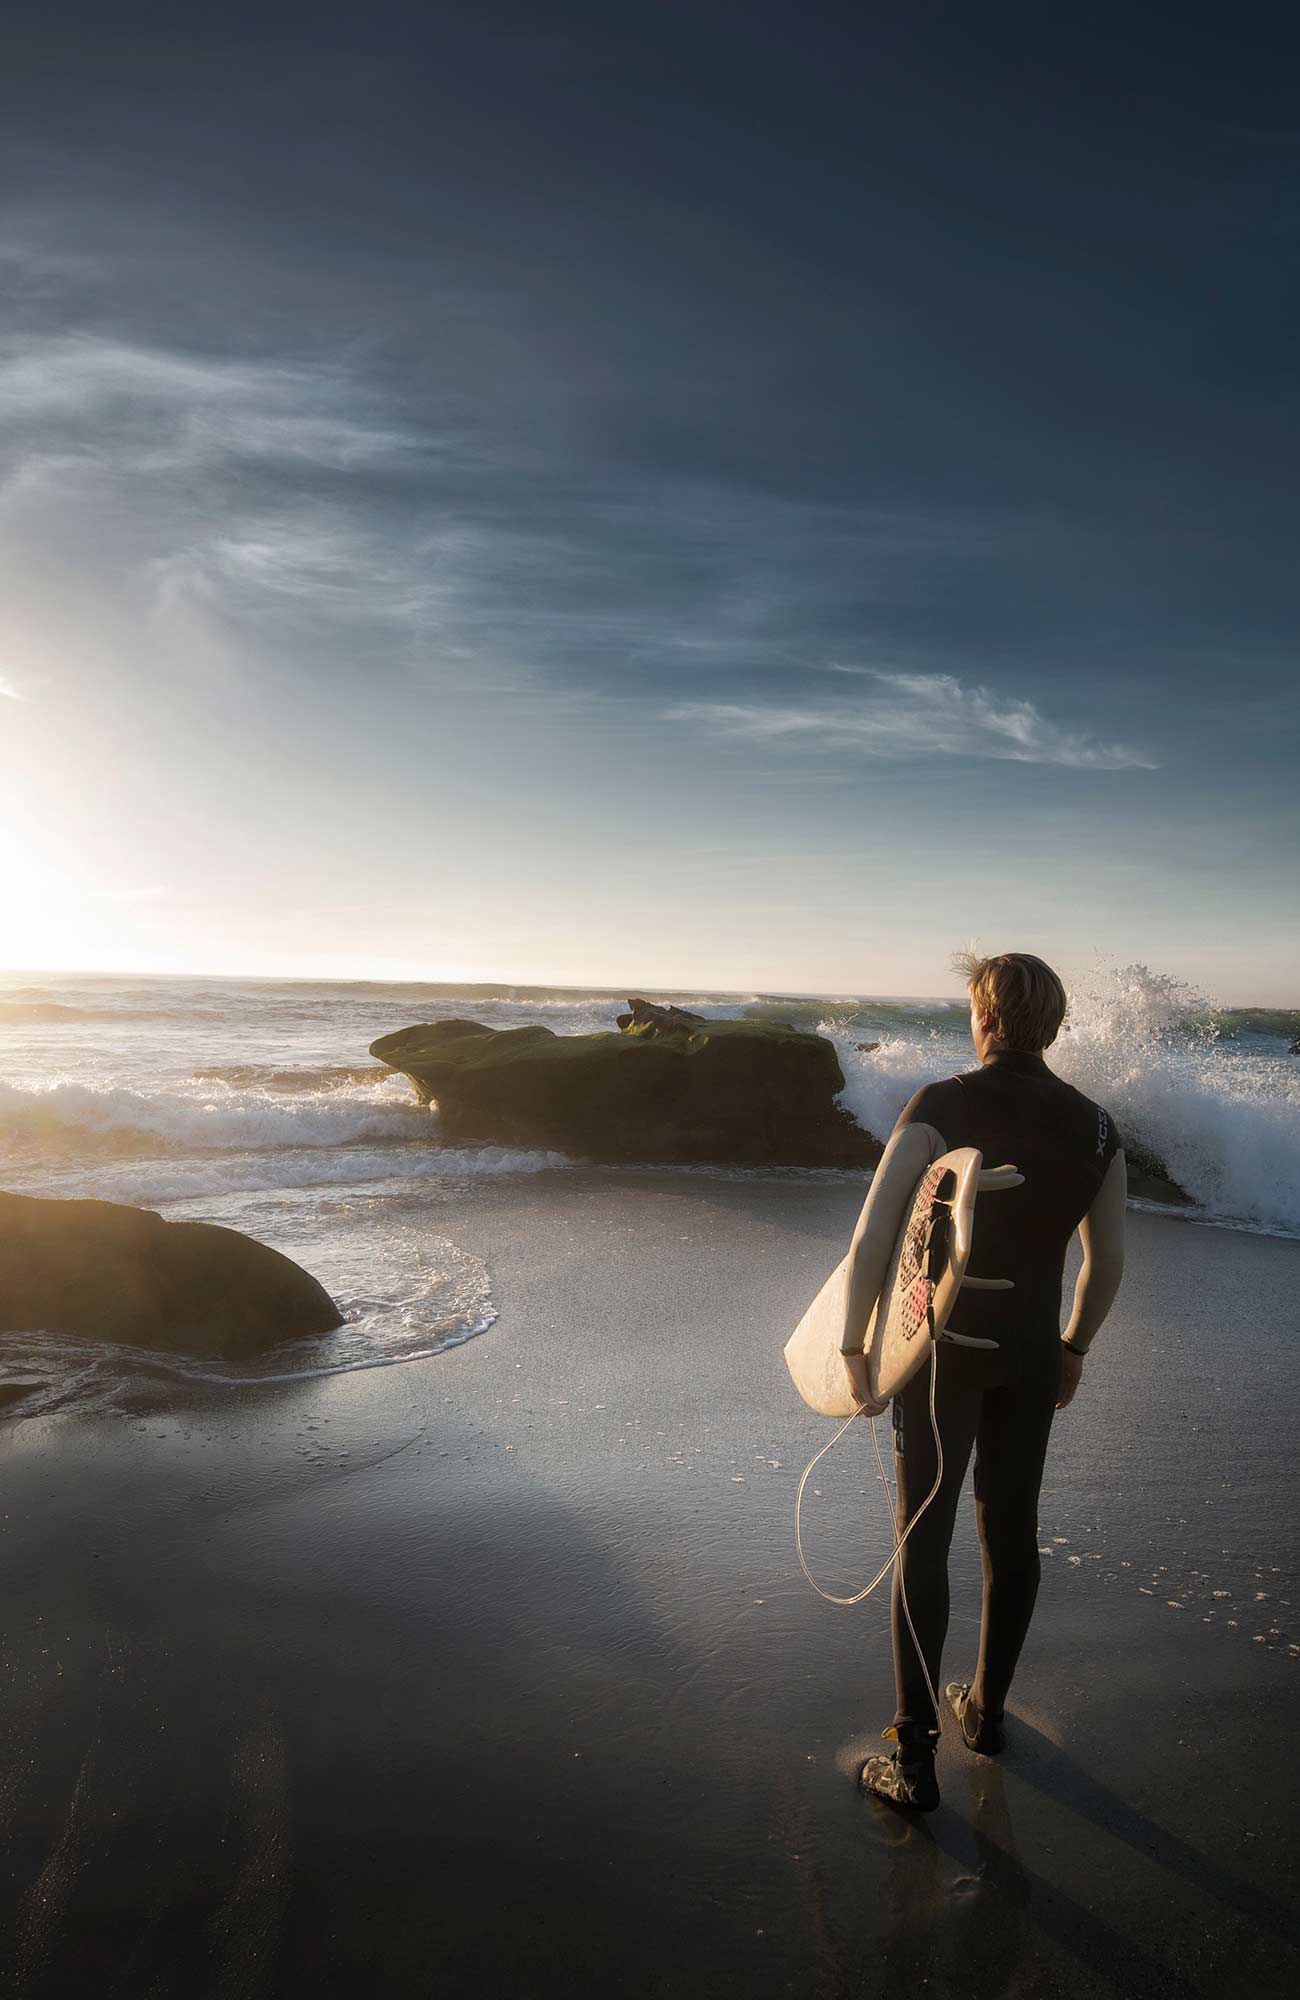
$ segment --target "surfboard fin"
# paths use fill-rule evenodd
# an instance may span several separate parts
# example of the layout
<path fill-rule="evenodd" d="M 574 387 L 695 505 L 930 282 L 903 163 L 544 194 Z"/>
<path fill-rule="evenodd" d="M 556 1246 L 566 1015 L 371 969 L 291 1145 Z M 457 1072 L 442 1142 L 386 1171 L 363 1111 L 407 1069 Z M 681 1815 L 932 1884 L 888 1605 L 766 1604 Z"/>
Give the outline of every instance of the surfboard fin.
<path fill-rule="evenodd" d="M 995 1168 L 983 1169 L 979 1173 L 977 1187 L 980 1194 L 1002 1191 L 1023 1185 L 1024 1177 L 1014 1165 L 1007 1164 Z"/>
<path fill-rule="evenodd" d="M 977 1291 L 999 1291 L 1014 1289 L 1014 1281 L 1002 1279 L 983 1278 L 967 1275 L 961 1279 L 961 1288 Z"/>

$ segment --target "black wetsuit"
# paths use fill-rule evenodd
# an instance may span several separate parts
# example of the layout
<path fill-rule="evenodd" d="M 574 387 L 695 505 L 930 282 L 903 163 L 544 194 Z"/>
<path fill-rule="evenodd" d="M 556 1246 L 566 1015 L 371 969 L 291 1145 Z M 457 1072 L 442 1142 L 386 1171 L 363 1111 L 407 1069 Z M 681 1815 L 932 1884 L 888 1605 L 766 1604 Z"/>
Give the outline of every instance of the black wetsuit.
<path fill-rule="evenodd" d="M 936 1352 L 935 1406 L 943 1447 L 943 1480 L 939 1492 L 905 1544 L 894 1582 L 893 1623 L 897 1689 L 896 1725 L 903 1740 L 935 1730 L 936 1718 L 902 1609 L 901 1586 L 936 1692 L 948 1619 L 947 1557 L 958 1500 L 973 1445 L 976 1457 L 974 1483 L 984 1582 L 980 1657 L 973 1684 L 983 1714 L 1000 1714 L 1031 1618 L 1039 1582 L 1037 1502 L 1060 1377 L 1060 1310 L 1065 1253 L 1072 1234 L 1091 1207 L 1120 1142 L 1107 1112 L 1052 1074 L 1040 1055 L 996 1051 L 979 1069 L 921 1089 L 904 1109 L 898 1124 L 925 1123 L 940 1132 L 947 1147 L 976 1146 L 988 1167 L 1013 1164 L 1025 1177 L 1023 1186 L 978 1199 L 968 1274 L 1014 1281 L 1010 1292 L 963 1292 L 949 1322 L 950 1330 L 998 1340 L 996 1352 L 941 1345 Z M 930 1365 L 925 1366 L 893 1402 L 900 1530 L 923 1503 L 935 1480 L 936 1454 L 929 1409 Z"/>

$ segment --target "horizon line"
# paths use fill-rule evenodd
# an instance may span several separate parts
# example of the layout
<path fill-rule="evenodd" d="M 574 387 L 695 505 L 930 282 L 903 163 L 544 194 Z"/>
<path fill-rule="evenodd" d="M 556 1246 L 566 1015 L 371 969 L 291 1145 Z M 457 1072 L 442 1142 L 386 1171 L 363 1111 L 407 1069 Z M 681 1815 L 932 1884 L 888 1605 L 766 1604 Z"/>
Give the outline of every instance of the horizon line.
<path fill-rule="evenodd" d="M 622 981 L 581 984 L 559 979 L 532 980 L 467 976 L 455 979 L 426 977 L 390 977 L 355 974 L 200 971 L 126 970 L 88 967 L 68 968 L 0 966 L 0 983 L 24 979 L 183 980 L 251 984 L 419 987 L 449 991 L 473 987 L 512 988 L 522 993 L 561 992 L 600 997 L 670 997 L 697 994 L 721 999 L 835 1003 L 848 1001 L 925 1002 L 960 1005 L 967 997 L 965 988 L 956 993 L 893 992 L 837 989 L 824 991 L 778 990 L 755 985 L 729 987 L 696 980 L 667 985 Z M 1260 1011 L 1300 1015 L 1300 1005 L 1292 1006 L 1280 1000 L 1218 1001 L 1205 995 L 1210 1012 Z"/>
<path fill-rule="evenodd" d="M 852 991 L 842 988 L 824 991 L 761 989 L 755 985 L 728 987 L 697 980 L 666 985 L 621 981 L 608 981 L 584 984 L 566 980 L 492 978 L 470 975 L 459 978 L 410 977 L 402 978 L 350 974 L 120 969 L 97 967 L 0 966 L 0 981 L 23 978 L 73 979 L 78 978 L 208 980 L 247 983 L 424 986 L 452 989 L 475 986 L 510 987 L 526 991 L 561 991 L 589 994 L 669 995 L 695 992 L 720 998 L 824 1001 L 877 999 L 960 1000 L 966 996 L 960 994 L 924 994 L 914 990 L 897 993 Z"/>

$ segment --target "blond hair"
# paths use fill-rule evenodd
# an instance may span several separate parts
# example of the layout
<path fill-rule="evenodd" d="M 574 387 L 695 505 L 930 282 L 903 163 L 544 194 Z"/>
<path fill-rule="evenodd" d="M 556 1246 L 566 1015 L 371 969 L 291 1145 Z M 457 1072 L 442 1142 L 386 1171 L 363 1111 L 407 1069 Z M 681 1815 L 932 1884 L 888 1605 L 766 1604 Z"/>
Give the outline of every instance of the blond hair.
<path fill-rule="evenodd" d="M 973 1005 L 979 1014 L 989 1020 L 998 1039 L 1011 1049 L 1035 1053 L 1049 1046 L 1056 1038 L 1066 1012 L 1067 996 L 1059 976 L 1041 959 L 1028 953 L 1007 953 L 982 958 L 969 950 L 954 957 L 953 966 L 965 978 Z"/>

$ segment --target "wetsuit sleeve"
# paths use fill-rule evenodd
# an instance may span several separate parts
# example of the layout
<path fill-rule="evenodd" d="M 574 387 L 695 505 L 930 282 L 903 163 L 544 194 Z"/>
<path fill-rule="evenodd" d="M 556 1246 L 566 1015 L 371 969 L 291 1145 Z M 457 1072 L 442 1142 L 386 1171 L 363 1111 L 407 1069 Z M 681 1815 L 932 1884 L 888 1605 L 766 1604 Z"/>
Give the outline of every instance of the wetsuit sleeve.
<path fill-rule="evenodd" d="M 1104 1178 L 1116 1154 L 1121 1148 L 1122 1142 L 1114 1121 L 1104 1107 L 1099 1105 L 1095 1107 L 1097 1122 L 1097 1162 L 1099 1179 Z"/>
<path fill-rule="evenodd" d="M 922 1123 L 895 1129 L 877 1168 L 850 1247 L 847 1301 L 841 1349 L 845 1354 L 862 1353 L 868 1324 L 887 1276 L 897 1238 L 917 1184 L 929 1165 L 945 1151 L 943 1141 L 927 1124 Z"/>
<path fill-rule="evenodd" d="M 944 1136 L 945 1132 L 944 1114 L 952 1087 L 951 1083 L 933 1083 L 924 1086 L 915 1093 L 900 1112 L 893 1129 L 895 1135 L 912 1125 L 926 1125 Z"/>
<path fill-rule="evenodd" d="M 921 1174 L 948 1149 L 943 1126 L 935 1121 L 942 1116 L 946 1085 L 927 1085 L 915 1093 L 900 1113 L 874 1177 L 851 1244 L 849 1281 L 842 1351 L 847 1354 L 863 1352 L 867 1327 L 887 1275 L 898 1234 Z"/>

